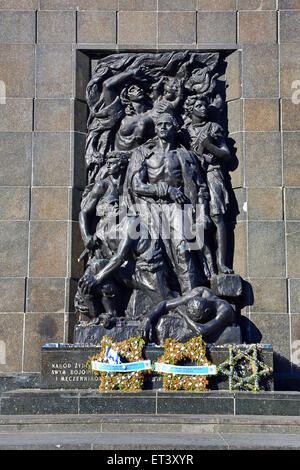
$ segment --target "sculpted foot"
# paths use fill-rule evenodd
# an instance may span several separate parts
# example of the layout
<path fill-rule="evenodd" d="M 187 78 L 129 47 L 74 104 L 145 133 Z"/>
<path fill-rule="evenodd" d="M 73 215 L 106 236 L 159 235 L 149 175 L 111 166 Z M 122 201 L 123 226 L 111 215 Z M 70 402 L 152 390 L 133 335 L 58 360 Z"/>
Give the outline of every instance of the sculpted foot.
<path fill-rule="evenodd" d="M 219 273 L 228 274 L 234 274 L 234 271 L 226 266 L 227 265 L 222 264 L 219 264 L 218 267 Z"/>

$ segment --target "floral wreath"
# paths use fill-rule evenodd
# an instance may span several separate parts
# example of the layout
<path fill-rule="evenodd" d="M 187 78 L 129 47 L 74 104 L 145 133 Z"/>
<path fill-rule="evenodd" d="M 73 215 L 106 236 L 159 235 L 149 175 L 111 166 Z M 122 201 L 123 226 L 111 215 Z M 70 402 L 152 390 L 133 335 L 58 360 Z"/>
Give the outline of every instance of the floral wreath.
<path fill-rule="evenodd" d="M 92 361 L 100 360 L 102 362 L 106 362 L 105 354 L 107 348 L 111 348 L 119 354 L 119 356 L 129 362 L 134 362 L 143 360 L 142 352 L 145 344 L 144 340 L 140 337 L 136 336 L 121 342 L 114 342 L 109 336 L 104 336 L 101 341 L 100 347 L 101 347 L 100 353 L 90 357 L 86 365 L 95 375 L 100 375 L 101 377 L 99 388 L 99 391 L 106 392 L 114 390 L 127 391 L 141 391 L 143 386 L 145 370 L 128 372 L 124 373 L 118 372 L 94 371 L 91 366 Z"/>
<path fill-rule="evenodd" d="M 158 358 L 157 362 L 161 362 L 174 365 L 181 361 L 188 359 L 196 363 L 197 366 L 209 365 L 211 364 L 206 357 L 206 345 L 203 341 L 201 336 L 193 338 L 186 343 L 180 343 L 172 339 L 165 340 L 164 345 L 164 354 Z M 207 390 L 208 382 L 205 375 L 196 375 L 172 374 L 164 373 L 163 378 L 163 386 L 166 391 L 185 390 L 198 392 Z"/>

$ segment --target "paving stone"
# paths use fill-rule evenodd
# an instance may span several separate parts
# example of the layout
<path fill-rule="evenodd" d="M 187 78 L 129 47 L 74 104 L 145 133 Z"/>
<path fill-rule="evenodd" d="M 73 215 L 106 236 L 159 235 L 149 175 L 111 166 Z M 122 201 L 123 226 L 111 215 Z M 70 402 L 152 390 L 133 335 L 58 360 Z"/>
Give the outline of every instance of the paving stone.
<path fill-rule="evenodd" d="M 78 0 L 40 0 L 40 10 L 71 10 L 75 9 L 78 5 Z"/>
<path fill-rule="evenodd" d="M 296 9 L 300 9 L 300 1 L 298 0 L 278 0 L 278 6 L 280 10 Z"/>
<path fill-rule="evenodd" d="M 276 0 L 237 0 L 237 9 L 240 10 L 276 10 Z"/>
<path fill-rule="evenodd" d="M 76 41 L 76 27 L 75 23 L 76 19 L 75 15 L 76 15 L 75 11 L 39 11 L 37 18 L 37 41 L 40 43 L 71 43 Z"/>
<path fill-rule="evenodd" d="M 111 10 L 116 11 L 118 8 L 118 0 L 77 0 L 77 5 L 79 6 L 79 10 L 88 10 L 99 11 L 104 10 L 108 11 Z"/>
<path fill-rule="evenodd" d="M 119 11 L 157 11 L 157 0 L 119 0 Z"/>
<path fill-rule="evenodd" d="M 9 10 L 37 10 L 39 5 L 39 0 L 0 0 L 0 9 Z"/>
<path fill-rule="evenodd" d="M 289 220 L 300 220 L 300 188 L 285 188 L 285 209 L 286 219 Z"/>
<path fill-rule="evenodd" d="M 196 8 L 197 0 L 186 0 L 183 2 L 180 0 L 158 0 L 158 11 L 194 11 Z"/>
<path fill-rule="evenodd" d="M 224 44 L 228 43 L 233 44 L 237 42 L 236 35 L 236 16 L 235 12 L 228 11 L 224 12 L 215 11 L 213 12 L 198 12 L 197 17 L 197 43 L 200 44 L 212 43 L 219 44 Z"/>

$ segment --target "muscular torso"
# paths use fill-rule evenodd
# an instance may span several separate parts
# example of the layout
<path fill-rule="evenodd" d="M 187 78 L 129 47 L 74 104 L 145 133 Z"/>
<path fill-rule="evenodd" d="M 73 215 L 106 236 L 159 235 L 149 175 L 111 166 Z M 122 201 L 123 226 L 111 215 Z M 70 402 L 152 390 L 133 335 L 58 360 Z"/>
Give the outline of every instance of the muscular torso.
<path fill-rule="evenodd" d="M 159 182 L 164 182 L 174 187 L 179 188 L 183 187 L 182 171 L 179 159 L 176 150 L 172 151 L 164 152 L 161 149 L 160 151 L 156 151 L 146 160 L 147 168 L 148 180 L 150 184 L 155 184 Z"/>
<path fill-rule="evenodd" d="M 116 135 L 115 144 L 116 150 L 123 150 L 128 151 L 133 149 L 145 142 L 154 135 L 154 127 L 153 120 L 149 112 L 139 114 L 132 116 L 126 116 L 123 120 L 121 124 L 120 128 Z"/>

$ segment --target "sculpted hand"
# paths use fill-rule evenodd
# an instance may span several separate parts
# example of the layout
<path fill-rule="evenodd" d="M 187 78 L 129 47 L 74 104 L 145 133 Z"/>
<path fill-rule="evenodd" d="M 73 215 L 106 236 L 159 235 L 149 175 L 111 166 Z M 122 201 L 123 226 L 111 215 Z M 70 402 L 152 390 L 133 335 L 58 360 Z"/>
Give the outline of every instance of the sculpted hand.
<path fill-rule="evenodd" d="M 168 192 L 168 194 L 171 200 L 180 204 L 187 203 L 188 203 L 189 200 L 188 199 L 180 190 L 171 186 L 170 185 Z"/>
<path fill-rule="evenodd" d="M 95 241 L 92 235 L 88 236 L 84 242 L 85 248 L 86 248 L 90 251 L 92 251 L 95 247 Z"/>
<path fill-rule="evenodd" d="M 97 285 L 98 283 L 96 279 L 93 276 L 89 275 L 85 275 L 79 280 L 78 285 L 81 290 L 83 295 L 89 295 L 93 287 Z"/>

